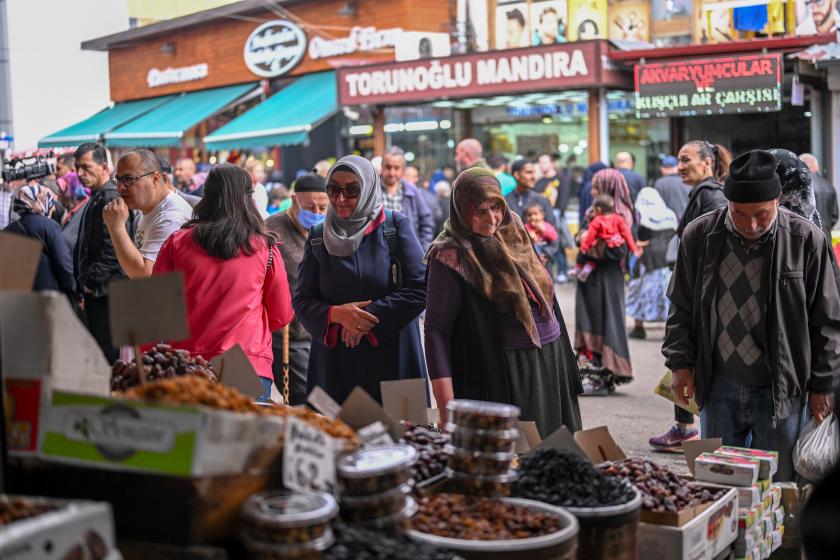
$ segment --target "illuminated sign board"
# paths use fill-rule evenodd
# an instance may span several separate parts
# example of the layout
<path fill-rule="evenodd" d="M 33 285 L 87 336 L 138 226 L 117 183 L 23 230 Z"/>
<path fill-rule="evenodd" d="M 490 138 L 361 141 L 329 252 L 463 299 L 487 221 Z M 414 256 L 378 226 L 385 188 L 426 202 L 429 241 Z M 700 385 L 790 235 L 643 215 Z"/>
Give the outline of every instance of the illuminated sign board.
<path fill-rule="evenodd" d="M 637 117 L 642 118 L 677 116 L 696 116 L 740 113 L 771 112 L 781 110 L 782 94 L 781 88 L 783 67 L 782 54 L 774 53 L 684 60 L 660 63 L 636 64 L 634 71 Z"/>

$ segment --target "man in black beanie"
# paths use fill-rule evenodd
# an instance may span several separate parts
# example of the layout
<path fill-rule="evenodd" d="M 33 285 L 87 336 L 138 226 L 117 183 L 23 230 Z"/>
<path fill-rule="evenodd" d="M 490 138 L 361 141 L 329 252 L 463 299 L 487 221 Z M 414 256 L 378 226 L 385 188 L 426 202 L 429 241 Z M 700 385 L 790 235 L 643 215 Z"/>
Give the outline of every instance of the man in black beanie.
<path fill-rule="evenodd" d="M 280 250 L 286 270 L 289 286 L 293 289 L 297 281 L 299 265 L 303 257 L 305 243 L 310 229 L 324 220 L 329 205 L 325 178 L 314 172 L 297 179 L 293 185 L 292 204 L 287 211 L 275 214 L 266 219 L 266 226 L 277 235 L 281 243 Z M 290 363 L 289 382 L 290 396 L 288 404 L 295 405 L 305 404 L 306 400 L 307 375 L 311 341 L 311 336 L 295 318 L 289 326 L 289 359 Z M 285 333 L 281 330 L 273 333 L 272 345 L 274 358 L 273 371 L 276 386 L 282 393 L 284 388 L 283 353 Z"/>
<path fill-rule="evenodd" d="M 778 451 L 779 465 L 775 480 L 786 481 L 794 478 L 792 452 L 808 411 L 821 423 L 832 411 L 831 394 L 840 373 L 840 294 L 835 280 L 829 245 L 817 224 L 778 205 L 782 189 L 776 170 L 777 160 L 773 153 L 754 149 L 733 160 L 723 189 L 729 205 L 695 220 L 685 229 L 668 294 L 671 302 L 663 350 L 667 367 L 673 371 L 674 390 L 686 402 L 693 396 L 700 407 L 702 438 L 721 437 L 723 444 Z"/>

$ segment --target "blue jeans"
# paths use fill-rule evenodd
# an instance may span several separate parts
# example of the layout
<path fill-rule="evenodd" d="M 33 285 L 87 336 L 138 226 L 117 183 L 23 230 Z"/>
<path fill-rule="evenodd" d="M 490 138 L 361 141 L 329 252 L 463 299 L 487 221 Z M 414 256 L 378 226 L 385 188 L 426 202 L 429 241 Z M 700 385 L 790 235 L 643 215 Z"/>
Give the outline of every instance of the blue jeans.
<path fill-rule="evenodd" d="M 739 384 L 728 380 L 719 374 L 714 377 L 710 392 L 701 412 L 701 430 L 703 438 L 721 437 L 723 445 L 728 445 L 775 451 L 779 452 L 779 465 L 777 474 L 773 476 L 775 481 L 792 481 L 795 475 L 792 462 L 792 453 L 797 439 L 806 421 L 805 407 L 798 413 L 783 419 L 778 419 L 774 428 L 772 420 L 774 406 L 770 387 L 759 387 Z"/>
<path fill-rule="evenodd" d="M 271 379 L 260 377 L 259 378 L 262 384 L 263 391 L 261 395 L 256 397 L 255 400 L 257 402 L 269 402 L 271 395 L 271 391 L 273 383 Z"/>

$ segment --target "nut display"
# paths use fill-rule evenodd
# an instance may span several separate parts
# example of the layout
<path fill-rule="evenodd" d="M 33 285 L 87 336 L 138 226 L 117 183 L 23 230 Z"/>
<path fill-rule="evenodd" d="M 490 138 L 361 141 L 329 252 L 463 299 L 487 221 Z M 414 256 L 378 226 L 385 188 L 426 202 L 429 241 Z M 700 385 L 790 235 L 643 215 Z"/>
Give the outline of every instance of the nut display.
<path fill-rule="evenodd" d="M 289 407 L 281 406 L 279 407 L 271 407 L 280 410 L 273 410 L 269 409 L 267 413 L 272 414 L 283 415 L 290 414 L 305 421 L 316 428 L 324 432 L 331 437 L 347 440 L 347 445 L 344 450 L 352 450 L 359 446 L 359 441 L 356 431 L 339 419 L 330 419 L 306 407 Z"/>
<path fill-rule="evenodd" d="M 410 482 L 387 492 L 375 495 L 365 496 L 355 496 L 343 495 L 341 499 L 341 516 L 344 521 L 351 523 L 365 522 L 373 518 L 379 518 L 393 516 L 404 510 L 407 505 L 407 497 L 413 486 Z"/>
<path fill-rule="evenodd" d="M 448 458 L 448 464 L 449 468 L 455 471 L 467 474 L 484 475 L 499 475 L 508 472 L 511 468 L 513 460 L 517 457 L 515 453 L 498 453 L 474 451 L 455 447 L 448 444 L 445 448 Z"/>
<path fill-rule="evenodd" d="M 38 516 L 59 509 L 59 506 L 43 503 L 34 502 L 21 497 L 0 497 L 0 525 L 5 525 L 17 521 Z"/>
<path fill-rule="evenodd" d="M 716 490 L 703 487 L 685 480 L 675 474 L 666 467 L 641 458 L 632 458 L 623 461 L 605 464 L 600 467 L 601 471 L 609 475 L 621 477 L 633 483 L 642 494 L 642 508 L 654 512 L 668 512 L 675 513 L 683 509 L 714 501 L 720 498 L 725 494 L 725 490 Z"/>
<path fill-rule="evenodd" d="M 447 423 L 446 429 L 450 436 L 453 446 L 483 452 L 489 452 L 512 453 L 515 449 L 520 433 L 518 429 L 496 430 L 479 430 L 463 427 L 453 423 Z"/>
<path fill-rule="evenodd" d="M 517 428 L 520 409 L 516 406 L 499 403 L 472 400 L 454 399 L 447 402 L 447 409 L 451 423 L 460 426 L 477 430 L 505 430 Z"/>
<path fill-rule="evenodd" d="M 386 533 L 357 527 L 345 526 L 338 526 L 335 530 L 335 543 L 323 553 L 324 560 L 455 560 L 456 557 L 451 552 L 425 544 L 416 542 L 399 533 Z"/>
<path fill-rule="evenodd" d="M 464 473 L 447 468 L 445 472 L 453 488 L 462 493 L 473 495 L 493 497 L 506 497 L 510 495 L 512 483 L 516 480 L 518 476 L 517 471 L 513 470 L 503 474 L 495 475 L 474 475 Z"/>
<path fill-rule="evenodd" d="M 253 403 L 253 398 L 245 395 L 237 390 L 201 377 L 175 377 L 177 378 L 160 380 L 134 387 L 125 392 L 125 396 L 129 398 L 177 404 L 196 405 L 202 405 L 214 409 L 263 414 L 271 409 L 258 406 Z"/>
<path fill-rule="evenodd" d="M 554 515 L 535 511 L 523 506 L 507 503 L 497 499 L 478 498 L 456 494 L 439 494 L 420 501 L 418 513 L 411 519 L 411 525 L 414 530 L 441 537 L 470 540 L 501 540 L 531 538 L 556 532 L 562 529 L 561 519 Z"/>
<path fill-rule="evenodd" d="M 246 543 L 253 541 L 257 544 L 274 544 L 301 545 L 309 543 L 322 543 L 331 539 L 332 533 L 329 523 L 338 512 L 338 505 L 331 495 L 324 493 L 302 493 L 282 490 L 265 492 L 249 497 L 242 506 L 243 536 Z M 322 548 L 330 545 L 328 541 Z"/>
<path fill-rule="evenodd" d="M 611 506 L 628 503 L 635 498 L 636 493 L 632 486 L 620 478 L 602 473 L 588 461 L 573 451 L 562 449 L 545 448 L 536 450 L 522 457 L 520 461 L 519 478 L 512 485 L 512 496 L 540 501 L 553 505 L 565 507 L 587 508 Z"/>
<path fill-rule="evenodd" d="M 169 379 L 182 376 L 197 376 L 213 381 L 217 380 L 216 372 L 207 360 L 199 355 L 193 356 L 186 350 L 177 350 L 166 344 L 159 344 L 142 355 L 142 362 L 146 367 L 146 381 L 152 381 L 162 379 Z M 120 359 L 112 366 L 111 387 L 112 391 L 123 391 L 140 384 L 140 378 L 135 358 L 130 364 Z"/>
<path fill-rule="evenodd" d="M 442 432 L 436 427 L 429 425 L 415 425 L 405 422 L 405 431 L 400 441 L 414 447 L 418 453 L 418 459 L 414 466 L 414 480 L 419 483 L 434 477 L 442 473 L 447 466 L 447 457 L 444 451 L 444 447 L 450 440 L 448 434 Z"/>
<path fill-rule="evenodd" d="M 401 486 L 413 478 L 413 466 L 417 460 L 419 454 L 413 447 L 403 444 L 395 444 L 364 448 L 354 453 L 343 456 L 337 464 L 337 475 L 339 487 L 343 495 L 356 496 L 366 496 L 385 493 Z"/>

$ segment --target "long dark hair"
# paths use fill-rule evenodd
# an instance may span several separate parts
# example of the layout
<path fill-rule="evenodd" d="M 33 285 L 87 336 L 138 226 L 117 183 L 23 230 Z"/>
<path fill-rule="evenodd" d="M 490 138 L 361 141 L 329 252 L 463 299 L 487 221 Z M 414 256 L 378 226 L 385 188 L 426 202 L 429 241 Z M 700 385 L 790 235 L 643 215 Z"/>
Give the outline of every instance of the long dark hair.
<path fill-rule="evenodd" d="M 254 237 L 262 237 L 270 248 L 276 242 L 276 238 L 266 227 L 252 199 L 253 188 L 250 174 L 242 168 L 228 164 L 220 164 L 211 169 L 204 185 L 204 195 L 193 211 L 193 218 L 182 227 L 192 228 L 195 241 L 211 256 L 226 260 L 242 254 L 251 255 L 255 253 Z"/>
<path fill-rule="evenodd" d="M 697 149 L 700 159 L 712 158 L 712 172 L 715 179 L 723 183 L 729 172 L 729 167 L 733 157 L 730 151 L 720 144 L 714 144 L 704 140 L 694 140 L 686 143 L 686 145 L 692 145 Z"/>

